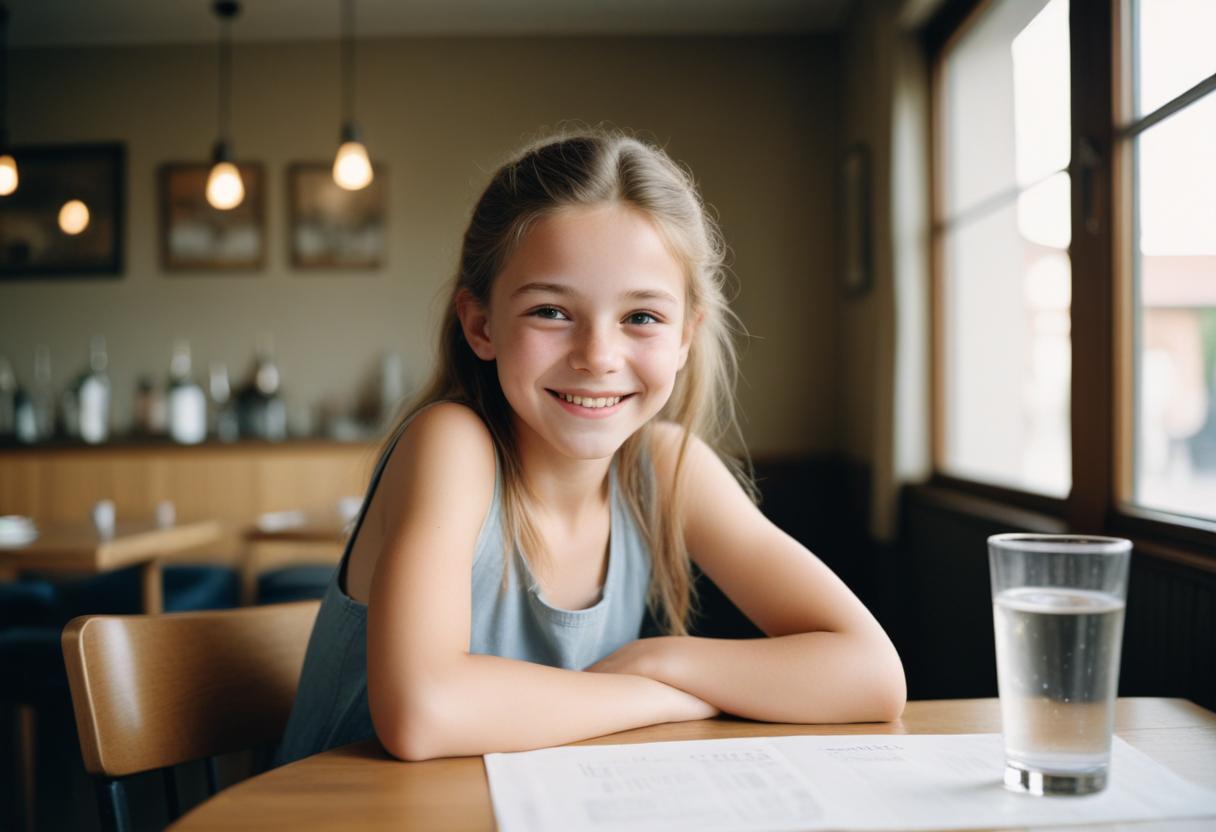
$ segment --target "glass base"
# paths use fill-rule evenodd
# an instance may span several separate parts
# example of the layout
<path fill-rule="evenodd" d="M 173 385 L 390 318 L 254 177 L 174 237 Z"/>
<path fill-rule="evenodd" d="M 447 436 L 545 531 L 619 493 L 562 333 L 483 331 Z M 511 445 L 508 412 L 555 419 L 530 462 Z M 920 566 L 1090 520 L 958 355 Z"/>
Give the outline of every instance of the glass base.
<path fill-rule="evenodd" d="M 1107 785 L 1107 769 L 1102 769 L 1073 773 L 1059 773 L 1035 771 L 1022 768 L 1012 763 L 1006 762 L 1004 784 L 1007 789 L 1021 793 L 1039 796 L 1071 796 L 1091 794 L 1102 791 Z"/>

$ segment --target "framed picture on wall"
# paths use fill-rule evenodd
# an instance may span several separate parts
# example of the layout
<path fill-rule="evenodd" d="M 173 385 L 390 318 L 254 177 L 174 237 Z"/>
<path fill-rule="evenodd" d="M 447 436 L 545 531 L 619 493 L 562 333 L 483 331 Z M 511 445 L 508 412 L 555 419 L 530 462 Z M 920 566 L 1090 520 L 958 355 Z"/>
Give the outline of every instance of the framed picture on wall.
<path fill-rule="evenodd" d="M 289 242 L 292 266 L 300 269 L 377 269 L 383 264 L 385 256 L 385 202 L 387 171 L 383 165 L 375 164 L 373 181 L 361 190 L 349 191 L 337 185 L 333 179 L 331 163 L 326 162 L 299 162 L 288 168 Z"/>
<path fill-rule="evenodd" d="M 0 198 L 0 279 L 18 279 L 34 277 L 118 276 L 122 273 L 123 204 L 125 173 L 125 146 L 117 143 L 18 146 L 8 149 L 17 166 L 16 188 Z"/>
<path fill-rule="evenodd" d="M 843 272 L 841 282 L 846 294 L 864 294 L 869 288 L 872 281 L 870 200 L 870 161 L 868 147 L 863 144 L 856 144 L 846 152 L 840 171 L 842 218 L 842 236 L 844 251 L 842 260 Z"/>
<path fill-rule="evenodd" d="M 259 270 L 264 266 L 266 245 L 264 173 L 262 163 L 244 162 L 237 163 L 245 191 L 243 200 L 231 209 L 219 210 L 209 204 L 204 193 L 211 164 L 202 162 L 174 162 L 161 165 L 159 179 L 162 266 L 169 271 L 240 271 Z"/>

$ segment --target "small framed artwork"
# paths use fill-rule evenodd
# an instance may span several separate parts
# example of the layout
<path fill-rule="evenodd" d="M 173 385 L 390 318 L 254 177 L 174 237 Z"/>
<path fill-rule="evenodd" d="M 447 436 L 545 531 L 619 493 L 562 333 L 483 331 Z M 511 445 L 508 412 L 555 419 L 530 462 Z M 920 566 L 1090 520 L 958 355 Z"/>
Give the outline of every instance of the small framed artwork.
<path fill-rule="evenodd" d="M 238 205 L 228 210 L 216 209 L 207 202 L 205 191 L 211 164 L 203 162 L 164 163 L 159 170 L 162 266 L 168 271 L 245 271 L 262 269 L 265 262 L 265 191 L 263 166 L 259 163 L 237 163 L 244 188 L 244 197 Z"/>
<path fill-rule="evenodd" d="M 383 165 L 375 164 L 373 181 L 361 190 L 349 191 L 337 185 L 333 179 L 331 164 L 326 162 L 302 162 L 293 164 L 288 168 L 289 238 L 291 262 L 297 269 L 377 269 L 383 264 L 385 255 L 385 202 L 387 172 Z"/>
<path fill-rule="evenodd" d="M 0 279 L 86 276 L 120 276 L 123 268 L 122 256 L 125 165 L 125 147 L 117 142 L 44 146 L 16 146 L 9 150 L 17 165 L 17 188 L 0 199 Z"/>
<path fill-rule="evenodd" d="M 870 288 L 872 277 L 870 198 L 870 162 L 868 147 L 859 143 L 850 148 L 845 155 L 841 168 L 841 187 L 843 259 L 842 286 L 847 294 L 863 294 Z"/>

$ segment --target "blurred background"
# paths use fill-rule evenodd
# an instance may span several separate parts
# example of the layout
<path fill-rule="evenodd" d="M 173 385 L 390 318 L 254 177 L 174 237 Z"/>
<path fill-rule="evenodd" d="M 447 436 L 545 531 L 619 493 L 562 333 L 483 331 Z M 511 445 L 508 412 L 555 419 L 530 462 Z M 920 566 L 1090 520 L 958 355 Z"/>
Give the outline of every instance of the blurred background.
<path fill-rule="evenodd" d="M 1180 696 L 1216 707 L 1216 51 L 1216 4 L 1201 0 L 494 0 L 260 0 L 256 2 L 7 0 L 0 131 L 0 485 L 0 564 L 14 584 L 42 577 L 15 553 L 68 527 L 98 528 L 99 516 L 161 529 L 217 528 L 181 562 L 205 564 L 210 580 L 164 568 L 165 610 L 308 598 L 325 585 L 366 485 L 380 432 L 431 370 L 436 323 L 473 204 L 494 170 L 527 140 L 579 124 L 627 128 L 690 168 L 727 241 L 744 326 L 739 403 L 767 514 L 829 564 L 879 617 L 904 657 L 912 699 L 996 695 L 985 537 L 1004 530 L 1105 533 L 1134 538 L 1120 694 Z M 35 640 L 13 603 L 0 608 L 0 677 L 25 680 L 0 694 L 15 715 L 2 726 L 1 814 L 18 828 L 79 828 L 95 822 L 52 645 L 68 615 L 140 607 L 139 577 L 99 568 L 90 576 L 53 576 Z M 701 634 L 744 638 L 757 632 L 703 576 Z M 156 785 L 145 785 L 136 825 L 164 824 Z"/>

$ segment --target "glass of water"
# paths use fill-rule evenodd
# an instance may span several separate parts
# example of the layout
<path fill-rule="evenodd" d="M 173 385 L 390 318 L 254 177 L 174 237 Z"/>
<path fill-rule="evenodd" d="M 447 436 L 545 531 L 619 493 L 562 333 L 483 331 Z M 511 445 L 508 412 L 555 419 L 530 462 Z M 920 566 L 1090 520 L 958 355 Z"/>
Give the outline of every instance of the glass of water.
<path fill-rule="evenodd" d="M 998 678 L 1006 766 L 1005 785 L 1011 790 L 1038 795 L 1081 795 L 1101 791 L 1107 785 L 1120 659 L 1131 542 L 1120 538 L 1067 535 L 1002 534 L 988 538 Z"/>

